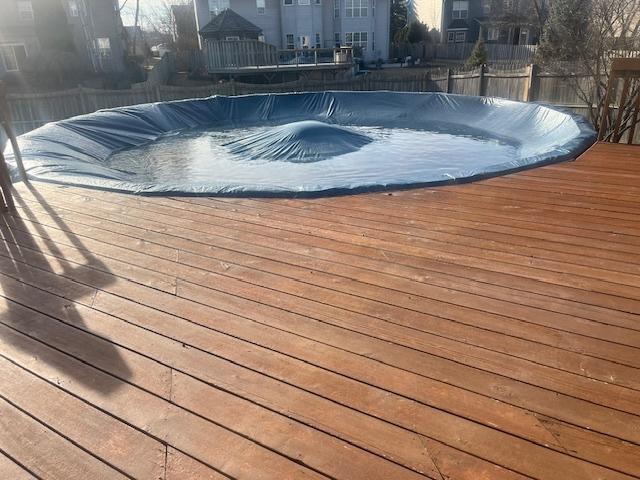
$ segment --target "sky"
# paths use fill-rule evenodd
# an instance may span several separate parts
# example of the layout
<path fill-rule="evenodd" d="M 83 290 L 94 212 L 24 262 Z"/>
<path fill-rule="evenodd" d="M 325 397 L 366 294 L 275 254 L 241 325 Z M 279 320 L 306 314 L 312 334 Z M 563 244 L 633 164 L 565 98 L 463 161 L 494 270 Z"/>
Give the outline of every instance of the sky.
<path fill-rule="evenodd" d="M 136 0 L 127 0 L 125 5 L 125 0 L 119 0 L 120 2 L 122 20 L 125 26 L 134 25 Z M 161 7 L 165 2 L 162 0 L 140 0 L 140 6 L 141 16 L 143 17 L 151 15 Z M 166 3 L 175 3 L 170 0 Z M 141 22 L 144 27 L 144 20 Z"/>

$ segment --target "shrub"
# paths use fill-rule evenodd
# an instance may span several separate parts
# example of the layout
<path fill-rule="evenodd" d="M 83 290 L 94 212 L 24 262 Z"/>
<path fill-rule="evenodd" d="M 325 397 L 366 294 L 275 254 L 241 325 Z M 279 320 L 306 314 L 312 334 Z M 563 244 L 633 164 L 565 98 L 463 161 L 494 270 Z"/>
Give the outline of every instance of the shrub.
<path fill-rule="evenodd" d="M 467 61 L 467 66 L 472 67 L 479 67 L 487 63 L 487 51 L 486 46 L 483 39 L 479 38 L 475 45 L 473 50 L 470 55 Z"/>

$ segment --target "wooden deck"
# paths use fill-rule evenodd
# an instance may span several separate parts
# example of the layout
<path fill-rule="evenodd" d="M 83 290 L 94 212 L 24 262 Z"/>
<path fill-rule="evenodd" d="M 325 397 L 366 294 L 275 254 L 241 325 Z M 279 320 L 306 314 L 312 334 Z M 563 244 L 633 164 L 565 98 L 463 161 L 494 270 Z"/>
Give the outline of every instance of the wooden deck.
<path fill-rule="evenodd" d="M 0 478 L 107 479 L 419 479 L 629 479 L 640 474 L 640 148 L 600 144 L 577 161 L 466 185 L 315 200 L 144 198 L 40 184 L 18 187 L 18 213 L 2 217 L 0 264 Z"/>

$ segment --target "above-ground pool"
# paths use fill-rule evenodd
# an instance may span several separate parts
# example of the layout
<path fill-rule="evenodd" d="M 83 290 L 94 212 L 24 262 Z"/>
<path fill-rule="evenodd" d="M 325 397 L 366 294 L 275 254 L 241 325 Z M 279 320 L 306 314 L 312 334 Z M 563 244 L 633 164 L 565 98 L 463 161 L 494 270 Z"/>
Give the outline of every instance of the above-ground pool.
<path fill-rule="evenodd" d="M 574 158 L 594 142 L 596 134 L 583 118 L 546 106 L 491 98 L 425 93 L 365 92 L 320 92 L 208 98 L 116 108 L 52 123 L 19 137 L 24 163 L 30 179 L 143 194 L 220 194 L 253 195 L 331 194 L 468 181 Z M 10 151 L 6 153 L 10 164 L 15 167 Z"/>

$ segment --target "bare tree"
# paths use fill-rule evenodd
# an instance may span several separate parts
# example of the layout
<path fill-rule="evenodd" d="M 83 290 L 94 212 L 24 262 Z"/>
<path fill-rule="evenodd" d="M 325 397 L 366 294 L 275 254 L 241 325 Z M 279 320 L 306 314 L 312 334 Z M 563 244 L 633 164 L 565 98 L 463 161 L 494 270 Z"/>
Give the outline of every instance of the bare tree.
<path fill-rule="evenodd" d="M 132 53 L 135 58 L 136 55 L 136 45 L 138 34 L 139 20 L 140 4 L 140 0 L 136 0 L 135 14 L 134 27 L 134 34 L 132 42 Z"/>
<path fill-rule="evenodd" d="M 590 119 L 598 130 L 600 125 L 611 68 L 611 60 L 616 57 L 633 55 L 640 47 L 640 0 L 554 0 L 551 4 L 537 60 L 546 68 L 565 75 L 569 84 L 581 101 L 588 105 Z M 624 111 L 631 110 L 640 92 L 638 81 L 633 86 L 627 102 L 619 107 Z"/>
<path fill-rule="evenodd" d="M 147 29 L 148 29 L 171 39 L 171 42 L 177 38 L 177 32 L 181 26 L 181 22 L 186 21 L 182 17 L 176 18 L 172 10 L 172 6 L 186 6 L 192 4 L 190 0 L 163 0 L 159 2 L 155 2 L 154 6 L 144 10 L 143 17 Z M 193 25 L 195 35 L 195 13 L 192 19 Z"/>

